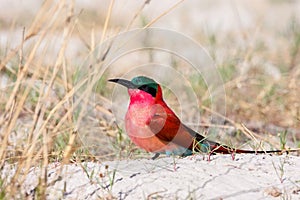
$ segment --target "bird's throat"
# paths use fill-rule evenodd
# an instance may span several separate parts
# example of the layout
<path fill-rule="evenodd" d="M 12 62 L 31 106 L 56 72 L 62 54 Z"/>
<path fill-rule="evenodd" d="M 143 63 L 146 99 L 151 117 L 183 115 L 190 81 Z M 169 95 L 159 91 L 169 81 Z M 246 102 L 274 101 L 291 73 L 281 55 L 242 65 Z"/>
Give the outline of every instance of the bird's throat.
<path fill-rule="evenodd" d="M 130 96 L 130 106 L 132 105 L 147 106 L 155 104 L 155 98 L 150 94 L 141 90 L 135 89 L 129 89 L 128 92 Z"/>
<path fill-rule="evenodd" d="M 140 90 L 130 89 L 128 90 L 130 97 L 130 101 L 128 109 L 126 115 L 126 120 L 125 118 L 126 124 L 126 128 L 129 135 L 140 135 L 138 130 L 141 130 L 141 128 L 146 126 L 147 122 L 151 119 L 152 115 L 152 108 L 155 103 L 155 98 L 154 98 L 149 94 Z"/>

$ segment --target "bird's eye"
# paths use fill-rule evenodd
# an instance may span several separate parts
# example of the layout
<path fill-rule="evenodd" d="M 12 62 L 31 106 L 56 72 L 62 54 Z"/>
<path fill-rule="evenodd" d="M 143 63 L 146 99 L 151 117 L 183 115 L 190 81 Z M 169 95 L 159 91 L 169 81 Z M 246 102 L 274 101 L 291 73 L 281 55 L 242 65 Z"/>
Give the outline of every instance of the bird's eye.
<path fill-rule="evenodd" d="M 157 93 L 156 89 L 147 85 L 143 85 L 138 88 L 138 89 L 142 90 L 150 94 L 154 97 L 156 97 L 156 91 Z"/>

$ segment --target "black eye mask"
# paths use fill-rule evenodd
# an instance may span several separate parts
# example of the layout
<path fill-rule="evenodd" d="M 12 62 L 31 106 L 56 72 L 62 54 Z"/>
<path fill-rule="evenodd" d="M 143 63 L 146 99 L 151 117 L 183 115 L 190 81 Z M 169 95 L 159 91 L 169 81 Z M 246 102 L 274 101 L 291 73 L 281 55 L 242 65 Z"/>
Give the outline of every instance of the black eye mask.
<path fill-rule="evenodd" d="M 143 85 L 137 88 L 141 90 L 142 90 L 150 94 L 154 97 L 156 97 L 156 93 L 157 93 L 156 89 L 148 85 Z"/>

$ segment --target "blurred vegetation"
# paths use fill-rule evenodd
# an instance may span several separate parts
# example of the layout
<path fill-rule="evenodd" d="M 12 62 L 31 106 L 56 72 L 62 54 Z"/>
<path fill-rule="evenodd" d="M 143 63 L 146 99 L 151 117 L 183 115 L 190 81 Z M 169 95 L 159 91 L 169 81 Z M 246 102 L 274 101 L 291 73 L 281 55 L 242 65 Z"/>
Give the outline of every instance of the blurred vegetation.
<path fill-rule="evenodd" d="M 22 18 L 23 15 L 10 22 L 0 19 L 0 30 L 8 35 L 18 35 L 18 41 L 12 36 L 0 48 L 0 168 L 3 169 L 6 164 L 18 163 L 15 174 L 7 181 L 0 177 L 0 198 L 21 198 L 18 194 L 18 188 L 24 181 L 23 174 L 27 174 L 32 166 L 42 166 L 44 170 L 50 162 L 60 162 L 64 164 L 75 162 L 144 157 L 150 156 L 133 145 L 122 128 L 118 126 L 112 113 L 110 97 L 113 86 L 106 83 L 112 73 L 116 76 L 123 74 L 121 67 L 113 72 L 106 72 L 102 77 L 97 77 L 97 71 L 102 69 L 101 60 L 94 60 L 95 66 L 82 64 L 86 57 L 94 53 L 95 47 L 108 38 L 128 29 L 148 27 L 164 19 L 166 13 L 177 12 L 169 7 L 159 15 L 151 16 L 147 15 L 147 6 L 151 6 L 151 1 L 140 2 L 132 11 L 128 22 L 124 24 L 125 19 L 121 20 L 111 3 L 104 4 L 99 12 L 93 9 L 79 9 L 73 1 L 45 1 L 35 15 Z M 200 126 L 211 127 L 210 132 L 220 140 L 229 144 L 242 146 L 246 144 L 254 148 L 261 148 L 253 140 L 243 134 L 250 129 L 257 139 L 266 143 L 265 148 L 279 148 L 300 147 L 300 105 L 299 101 L 300 87 L 300 29 L 299 18 L 292 15 L 284 30 L 273 29 L 260 22 L 251 29 L 223 32 L 206 31 L 204 27 L 194 27 L 193 37 L 208 50 L 224 82 L 227 116 L 222 116 L 226 123 L 223 127 L 215 127 L 208 117 L 213 113 L 208 108 L 211 104 L 204 78 L 192 72 L 184 72 L 194 90 L 200 103 L 199 108 L 202 117 Z M 176 106 L 176 97 L 166 88 L 166 96 L 170 105 Z M 85 135 L 90 133 L 94 145 L 84 144 Z M 181 70 L 180 63 L 171 61 L 176 69 Z M 43 198 L 46 194 L 40 186 L 39 198 Z"/>

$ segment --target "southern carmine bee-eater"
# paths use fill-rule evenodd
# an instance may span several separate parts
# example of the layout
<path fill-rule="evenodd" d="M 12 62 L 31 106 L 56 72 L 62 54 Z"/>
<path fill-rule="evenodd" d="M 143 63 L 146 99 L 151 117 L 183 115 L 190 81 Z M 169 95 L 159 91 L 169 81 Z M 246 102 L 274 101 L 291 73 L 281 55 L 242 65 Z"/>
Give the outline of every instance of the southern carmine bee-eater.
<path fill-rule="evenodd" d="M 130 81 L 122 79 L 110 79 L 109 81 L 117 83 L 126 87 L 130 97 L 130 101 L 125 120 L 125 125 L 126 131 L 133 143 L 149 152 L 156 153 L 155 158 L 161 153 L 169 155 L 178 155 L 185 156 L 193 154 L 193 152 L 218 153 L 228 154 L 241 153 L 265 153 L 282 152 L 281 150 L 267 151 L 256 151 L 236 149 L 209 140 L 200 134 L 183 124 L 173 111 L 168 106 L 163 99 L 161 86 L 156 82 L 154 80 L 144 76 L 139 76 L 134 78 Z"/>

